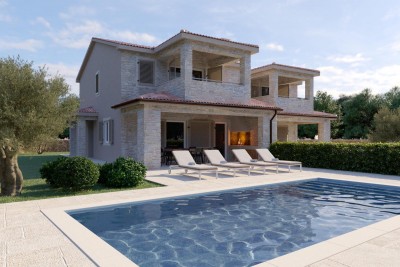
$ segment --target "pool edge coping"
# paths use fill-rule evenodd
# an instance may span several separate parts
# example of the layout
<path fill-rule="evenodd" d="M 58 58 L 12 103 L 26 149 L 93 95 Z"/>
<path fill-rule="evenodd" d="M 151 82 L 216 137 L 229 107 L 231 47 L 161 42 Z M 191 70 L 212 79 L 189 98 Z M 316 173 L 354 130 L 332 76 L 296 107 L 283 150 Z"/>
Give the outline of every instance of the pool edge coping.
<path fill-rule="evenodd" d="M 322 177 L 303 177 L 294 179 L 284 178 L 278 181 L 270 181 L 266 180 L 245 186 L 241 184 L 237 185 L 228 184 L 219 189 L 201 188 L 191 188 L 186 192 L 165 192 L 159 196 L 133 196 L 128 199 L 117 199 L 88 204 L 72 205 L 54 208 L 42 209 L 41 212 L 91 260 L 97 265 L 102 266 L 116 265 L 119 266 L 139 266 L 133 262 L 106 242 L 68 215 L 67 211 L 129 203 L 177 197 L 196 194 L 208 193 L 227 190 L 289 182 L 300 181 L 318 178 L 367 183 L 400 187 L 399 181 L 387 180 L 379 178 L 367 178 L 366 181 L 361 181 L 357 178 L 346 177 L 346 179 L 337 177 L 331 178 L 335 175 L 325 173 Z M 320 261 L 342 252 L 400 228 L 400 214 L 391 218 L 363 227 L 342 235 L 323 241 L 256 265 L 254 266 L 273 266 L 277 267 L 292 266 L 306 266 Z"/>

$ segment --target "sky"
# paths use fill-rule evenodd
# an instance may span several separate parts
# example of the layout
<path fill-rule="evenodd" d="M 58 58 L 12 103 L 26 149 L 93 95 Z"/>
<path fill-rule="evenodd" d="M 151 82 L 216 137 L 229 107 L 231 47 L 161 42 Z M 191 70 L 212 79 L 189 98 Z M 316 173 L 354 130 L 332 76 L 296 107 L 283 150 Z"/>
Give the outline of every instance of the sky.
<path fill-rule="evenodd" d="M 358 93 L 369 87 L 374 94 L 385 93 L 395 86 L 400 86 L 400 1 L 396 0 L 337 0 L 333 1 L 311 0 L 262 0 L 258 1 L 232 0 L 195 1 L 189 0 L 117 0 L 109 1 L 71 0 L 67 1 L 45 0 L 30 1 L 26 0 L 0 0 L 0 58 L 20 56 L 23 60 L 34 61 L 35 66 L 46 66 L 50 75 L 61 74 L 71 86 L 71 93 L 79 94 L 79 84 L 74 82 L 92 36 L 146 45 L 155 46 L 176 34 L 182 29 L 197 33 L 230 39 L 235 41 L 260 45 L 260 52 L 252 56 L 252 68 L 272 63 L 277 63 L 320 70 L 321 76 L 315 78 L 314 90 L 325 91 L 337 98 L 342 94 L 348 95 Z"/>

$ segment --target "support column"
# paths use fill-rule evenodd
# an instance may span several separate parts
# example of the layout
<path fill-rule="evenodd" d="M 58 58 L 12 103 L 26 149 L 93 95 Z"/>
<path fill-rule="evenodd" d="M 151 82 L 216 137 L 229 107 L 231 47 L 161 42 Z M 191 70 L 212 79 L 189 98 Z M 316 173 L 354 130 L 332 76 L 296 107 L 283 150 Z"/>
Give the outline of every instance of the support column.
<path fill-rule="evenodd" d="M 296 142 L 298 139 L 298 125 L 295 123 L 289 123 L 288 126 L 288 141 L 291 142 Z"/>
<path fill-rule="evenodd" d="M 331 138 L 330 120 L 327 119 L 320 123 L 318 123 L 318 141 L 321 142 L 330 142 L 331 140 L 330 136 Z"/>
<path fill-rule="evenodd" d="M 305 98 L 311 100 L 312 100 L 312 110 L 314 106 L 313 105 L 314 89 L 314 87 L 313 78 L 310 79 L 306 79 L 305 82 Z"/>
<path fill-rule="evenodd" d="M 181 76 L 184 81 L 184 83 L 190 82 L 192 80 L 193 64 L 192 53 L 193 55 L 192 46 L 190 43 L 186 43 L 182 45 L 180 53 Z"/>
<path fill-rule="evenodd" d="M 248 92 L 248 97 L 247 95 L 246 99 L 251 97 L 250 92 L 251 94 L 251 58 L 250 54 L 246 54 L 244 57 L 240 58 L 240 82 L 245 88 L 245 92 Z"/>
<path fill-rule="evenodd" d="M 82 118 L 78 118 L 76 128 L 77 143 L 76 154 L 78 156 L 87 156 L 87 131 L 86 120 Z"/>
<path fill-rule="evenodd" d="M 269 121 L 268 117 L 264 116 L 265 117 L 258 117 L 258 147 L 262 148 L 266 148 L 269 147 Z"/>
<path fill-rule="evenodd" d="M 137 111 L 137 159 L 141 162 L 145 164 L 148 169 L 155 169 L 160 168 L 161 150 L 161 112 L 158 110 L 153 110 L 150 108 L 145 107 L 142 109 Z"/>
<path fill-rule="evenodd" d="M 270 74 L 269 75 L 269 92 L 271 96 L 271 98 L 274 102 L 275 103 L 278 98 L 278 78 L 279 76 L 277 72 L 275 71 L 274 71 Z"/>
<path fill-rule="evenodd" d="M 136 160 L 137 160 L 137 156 L 135 152 L 135 148 L 137 144 L 137 136 L 136 138 L 137 130 L 137 126 L 136 128 L 137 120 L 136 113 L 132 111 L 124 112 L 126 111 L 121 110 L 121 155 L 124 157 L 130 157 Z"/>
<path fill-rule="evenodd" d="M 70 156 L 76 156 L 77 154 L 77 137 L 76 128 L 76 124 L 74 124 L 70 126 L 69 131 L 69 135 L 70 137 L 69 142 Z"/>

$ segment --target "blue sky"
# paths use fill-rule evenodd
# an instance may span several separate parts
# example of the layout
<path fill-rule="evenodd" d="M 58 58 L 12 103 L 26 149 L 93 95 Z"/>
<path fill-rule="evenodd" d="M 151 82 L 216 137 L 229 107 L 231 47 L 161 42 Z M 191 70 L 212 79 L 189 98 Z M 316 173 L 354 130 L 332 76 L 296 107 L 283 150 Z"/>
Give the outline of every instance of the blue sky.
<path fill-rule="evenodd" d="M 400 86 L 400 1 L 396 0 L 374 1 L 370 0 L 338 0 L 332 1 L 310 0 L 282 0 L 246 1 L 240 0 L 186 1 L 170 0 L 92 1 L 86 0 L 54 1 L 0 0 L 0 57 L 20 55 L 23 59 L 34 61 L 36 65 L 46 65 L 51 73 L 61 73 L 71 86 L 72 92 L 77 94 L 79 86 L 74 81 L 92 36 L 148 45 L 156 45 L 184 29 L 194 32 L 259 45 L 261 51 L 252 57 L 252 67 L 259 67 L 273 62 L 321 70 L 321 76 L 315 79 L 315 90 L 324 90 L 337 97 L 341 94 L 357 93 L 366 88 L 370 88 L 375 93 L 383 93 L 395 86 Z"/>

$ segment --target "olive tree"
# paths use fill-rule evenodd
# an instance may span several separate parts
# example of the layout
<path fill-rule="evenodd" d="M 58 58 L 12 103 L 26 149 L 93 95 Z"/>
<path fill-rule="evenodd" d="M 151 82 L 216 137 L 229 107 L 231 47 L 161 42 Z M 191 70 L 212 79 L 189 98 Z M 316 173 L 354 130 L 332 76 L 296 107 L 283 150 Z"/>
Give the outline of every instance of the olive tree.
<path fill-rule="evenodd" d="M 1 195 L 14 196 L 21 193 L 23 179 L 23 175 L 18 165 L 18 155 L 21 149 L 28 149 L 37 145 L 50 138 L 56 137 L 62 132 L 72 119 L 77 107 L 76 96 L 69 95 L 69 87 L 65 81 L 60 75 L 50 76 L 45 67 L 34 68 L 33 63 L 23 60 L 19 57 L 9 57 L 7 58 L 0 58 L 0 173 Z"/>
<path fill-rule="evenodd" d="M 369 136 L 370 140 L 376 142 L 400 142 L 400 108 L 392 110 L 391 111 L 388 107 L 384 107 L 375 114 L 373 123 L 374 129 Z"/>

